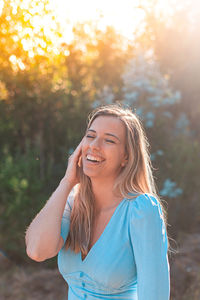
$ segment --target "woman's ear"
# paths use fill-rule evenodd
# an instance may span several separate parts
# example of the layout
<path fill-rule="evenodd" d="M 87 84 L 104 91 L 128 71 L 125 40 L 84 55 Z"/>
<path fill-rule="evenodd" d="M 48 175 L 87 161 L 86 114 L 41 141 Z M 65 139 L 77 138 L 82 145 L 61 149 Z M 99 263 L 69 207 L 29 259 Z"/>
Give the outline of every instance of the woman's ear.
<path fill-rule="evenodd" d="M 127 152 L 127 150 L 124 158 L 124 160 L 127 164 L 129 157 L 129 156 Z"/>
<path fill-rule="evenodd" d="M 121 165 L 123 168 L 128 162 L 128 155 L 125 155 L 125 157 L 122 162 Z"/>

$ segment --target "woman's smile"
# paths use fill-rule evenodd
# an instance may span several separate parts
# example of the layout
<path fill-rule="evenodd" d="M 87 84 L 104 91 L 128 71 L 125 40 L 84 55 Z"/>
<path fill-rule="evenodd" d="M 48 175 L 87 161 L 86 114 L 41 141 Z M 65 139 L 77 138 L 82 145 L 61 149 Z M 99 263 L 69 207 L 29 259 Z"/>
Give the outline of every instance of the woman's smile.
<path fill-rule="evenodd" d="M 96 161 L 93 161 L 86 159 L 85 163 L 89 165 L 90 167 L 90 165 L 92 166 L 103 165 L 101 164 L 105 161 L 100 162 Z"/>
<path fill-rule="evenodd" d="M 125 158 L 125 128 L 122 122 L 118 119 L 114 117 L 110 116 L 100 116 L 95 119 L 86 133 L 82 148 L 83 168 L 83 172 L 92 179 L 92 177 L 100 177 L 104 178 L 109 177 L 115 178 L 121 168 L 121 164 Z"/>

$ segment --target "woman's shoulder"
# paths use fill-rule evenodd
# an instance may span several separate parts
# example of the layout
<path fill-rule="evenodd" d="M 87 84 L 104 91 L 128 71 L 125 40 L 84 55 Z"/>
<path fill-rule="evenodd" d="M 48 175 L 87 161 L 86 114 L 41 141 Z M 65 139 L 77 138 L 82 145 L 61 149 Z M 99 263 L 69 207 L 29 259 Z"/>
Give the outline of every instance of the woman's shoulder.
<path fill-rule="evenodd" d="M 65 207 L 65 210 L 69 210 L 71 211 L 73 206 L 75 194 L 76 194 L 78 188 L 78 184 L 74 186 L 70 192 L 67 199 Z"/>
<path fill-rule="evenodd" d="M 131 217 L 136 217 L 140 218 L 145 216 L 145 217 L 149 215 L 153 215 L 158 213 L 162 215 L 162 211 L 160 203 L 157 197 L 157 196 L 154 195 L 149 193 L 142 193 L 128 199 L 130 208 L 130 211 Z"/>

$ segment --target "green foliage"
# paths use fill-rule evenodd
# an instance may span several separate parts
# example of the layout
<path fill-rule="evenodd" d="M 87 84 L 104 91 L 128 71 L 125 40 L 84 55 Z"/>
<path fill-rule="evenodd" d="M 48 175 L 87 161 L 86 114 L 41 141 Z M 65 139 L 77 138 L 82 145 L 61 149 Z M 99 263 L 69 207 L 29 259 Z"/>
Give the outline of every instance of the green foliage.
<path fill-rule="evenodd" d="M 109 84 L 117 96 L 120 92 L 121 81 L 120 74 L 125 64 L 128 54 L 120 48 L 120 40 L 118 35 L 109 27 L 106 32 L 101 32 L 92 24 L 88 24 L 91 28 L 91 35 L 85 33 L 83 25 L 79 24 L 74 29 L 75 38 L 70 45 L 60 42 L 61 35 L 47 0 L 41 2 L 36 0 L 29 3 L 20 0 L 4 2 L 4 7 L 0 19 L 0 114 L 0 138 L 1 142 L 0 155 L 0 186 L 1 194 L 0 198 L 1 230 L 3 234 L 0 238 L 1 248 L 11 257 L 16 260 L 26 260 L 24 234 L 27 226 L 44 205 L 64 174 L 67 164 L 68 153 L 78 144 L 86 129 L 86 117 L 96 96 L 105 84 Z M 41 20 L 39 27 L 37 22 L 37 31 L 33 24 L 35 16 Z M 43 19 L 49 18 L 51 27 L 47 29 Z"/>
<path fill-rule="evenodd" d="M 4 233 L 0 240 L 2 247 L 10 257 L 15 257 L 22 258 L 20 253 L 24 248 L 24 233 L 27 225 L 33 217 L 37 209 L 41 209 L 44 203 L 45 195 L 45 189 L 43 192 L 42 188 L 44 184 L 40 177 L 39 160 L 36 151 L 27 148 L 27 153 L 23 155 L 18 151 L 15 156 L 11 155 L 7 150 L 2 156 L 0 164 L 0 186 L 1 194 L 0 198 L 1 230 Z"/>
<path fill-rule="evenodd" d="M 147 10 L 146 27 L 144 34 L 138 31 L 134 44 L 122 50 L 123 40 L 110 26 L 103 33 L 92 23 L 87 23 L 89 30 L 85 30 L 85 24 L 77 24 L 74 30 L 74 40 L 69 44 L 63 43 L 60 30 L 47 0 L 41 1 L 34 0 L 27 4 L 21 0 L 11 1 L 4 1 L 4 6 L 0 19 L 0 172 L 0 228 L 3 233 L 0 238 L 1 248 L 9 254 L 14 260 L 26 260 L 24 237 L 26 228 L 45 203 L 63 176 L 67 165 L 67 155 L 76 147 L 84 133 L 86 126 L 86 117 L 92 108 L 104 103 L 120 102 L 130 106 L 141 118 L 145 126 L 151 147 L 150 151 L 153 164 L 155 168 L 154 174 L 159 190 L 163 192 L 169 205 L 168 214 L 170 223 L 176 227 L 176 231 L 192 229 L 200 221 L 198 196 L 200 191 L 198 182 L 200 145 L 199 140 L 199 107 L 197 102 L 199 69 L 194 57 L 192 64 L 188 64 L 188 45 L 180 51 L 177 36 L 185 38 L 183 31 L 178 35 L 179 25 L 170 29 L 152 15 L 151 9 Z M 187 73 L 181 71 L 185 67 L 195 71 L 195 80 L 190 75 L 190 84 L 186 84 L 188 79 Z M 34 22 L 35 15 L 41 20 L 39 28 L 35 31 Z M 50 20 L 51 28 L 47 29 L 43 21 L 44 17 Z M 178 48 L 178 54 L 181 58 L 181 64 L 175 57 L 174 50 Z M 168 48 L 162 37 L 168 40 Z M 170 35 L 171 29 L 175 31 L 174 35 Z M 196 51 L 196 58 L 200 52 Z M 197 43 L 195 49 L 199 49 Z"/>
<path fill-rule="evenodd" d="M 168 204 L 169 223 L 176 227 L 176 231 L 181 230 L 191 230 L 198 223 L 200 207 L 197 195 L 197 191 L 199 191 L 198 178 L 200 167 L 199 159 L 200 143 L 196 141 L 193 132 L 189 119 L 188 113 L 185 111 L 181 101 L 181 93 L 170 88 L 169 79 L 164 76 L 161 72 L 158 63 L 151 57 L 146 58 L 140 51 L 140 55 L 134 56 L 129 62 L 122 75 L 124 84 L 123 89 L 124 96 L 121 102 L 129 107 L 138 115 L 145 127 L 150 145 L 150 150 L 152 162 L 155 169 L 154 174 L 161 198 L 167 199 Z M 101 98 L 93 103 L 96 106 L 102 104 L 107 104 L 115 101 L 111 92 L 108 88 Z M 188 218 L 188 211 L 192 214 L 194 219 Z"/>
<path fill-rule="evenodd" d="M 156 8 L 158 4 L 158 0 L 151 1 L 148 10 L 145 6 L 145 1 L 140 1 L 141 8 L 145 14 L 145 26 L 142 35 L 137 35 L 136 43 L 140 49 L 146 53 L 153 53 L 153 57 L 159 65 L 161 72 L 168 81 L 170 88 L 181 92 L 181 100 L 179 104 L 172 106 L 170 110 L 163 111 L 164 116 L 156 128 L 148 131 L 149 135 L 153 138 L 151 142 L 153 155 L 159 149 L 163 149 L 164 155 L 156 158 L 155 165 L 158 170 L 155 174 L 158 181 L 159 189 L 162 190 L 166 179 L 176 182 L 178 188 L 183 189 L 183 194 L 175 199 L 168 199 L 169 208 L 168 212 L 169 218 L 169 222 L 174 228 L 171 232 L 182 230 L 187 231 L 198 230 L 200 219 L 199 195 L 200 189 L 198 180 L 200 169 L 199 152 L 200 154 L 200 129 L 199 122 L 200 114 L 199 103 L 200 83 L 199 85 L 200 71 L 199 65 L 200 59 L 200 45 L 198 37 L 199 20 L 198 16 L 199 12 L 199 7 L 195 6 L 193 2 L 178 0 L 178 6 L 171 4 L 170 8 L 173 13 L 166 17 L 158 15 Z"/>

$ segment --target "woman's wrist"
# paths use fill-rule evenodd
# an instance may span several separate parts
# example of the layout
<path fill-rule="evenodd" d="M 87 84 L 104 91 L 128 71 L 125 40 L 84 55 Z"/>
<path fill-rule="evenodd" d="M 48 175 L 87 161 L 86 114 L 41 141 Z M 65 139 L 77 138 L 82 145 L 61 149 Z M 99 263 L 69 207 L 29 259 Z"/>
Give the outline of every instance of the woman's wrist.
<path fill-rule="evenodd" d="M 67 177 L 64 176 L 61 180 L 59 185 L 62 186 L 64 186 L 67 190 L 71 191 L 74 185 L 74 184 L 69 181 Z"/>

